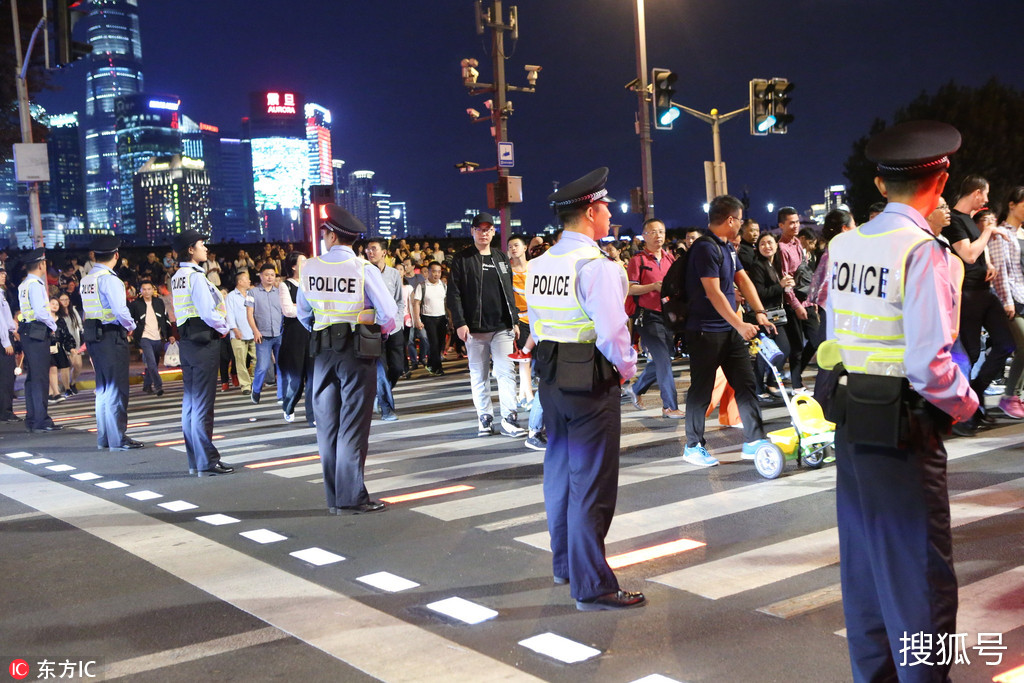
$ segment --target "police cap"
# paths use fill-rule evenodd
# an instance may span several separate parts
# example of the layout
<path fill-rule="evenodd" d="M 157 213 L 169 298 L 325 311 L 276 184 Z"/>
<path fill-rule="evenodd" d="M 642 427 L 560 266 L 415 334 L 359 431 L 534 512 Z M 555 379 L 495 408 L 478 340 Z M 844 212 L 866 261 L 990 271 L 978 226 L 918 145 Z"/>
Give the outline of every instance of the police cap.
<path fill-rule="evenodd" d="M 493 217 L 490 213 L 482 212 L 474 216 L 471 224 L 474 229 L 484 224 L 489 224 L 493 226 L 495 222 Z"/>
<path fill-rule="evenodd" d="M 45 249 L 43 247 L 39 247 L 28 252 L 23 256 L 23 263 L 27 266 L 37 263 L 46 259 Z"/>
<path fill-rule="evenodd" d="M 351 237 L 357 237 L 363 234 L 367 231 L 365 225 L 357 218 L 348 211 L 341 207 L 335 204 L 329 204 L 324 207 L 327 217 L 321 227 L 332 231 L 339 235 Z"/>
<path fill-rule="evenodd" d="M 92 251 L 103 254 L 111 254 L 119 249 L 121 241 L 118 237 L 111 235 L 103 235 L 94 239 L 90 246 Z"/>
<path fill-rule="evenodd" d="M 181 255 L 185 254 L 189 248 L 195 245 L 198 241 L 207 239 L 209 237 L 196 230 L 192 229 L 187 229 L 175 235 L 172 244 L 174 251 Z"/>
<path fill-rule="evenodd" d="M 906 122 L 890 127 L 871 138 L 865 150 L 866 157 L 877 164 L 878 174 L 881 178 L 898 179 L 921 178 L 946 169 L 949 165 L 949 156 L 961 147 L 961 135 L 956 128 L 946 123 L 922 120 Z"/>
<path fill-rule="evenodd" d="M 605 186 L 609 172 L 608 167 L 601 167 L 574 181 L 565 185 L 549 196 L 548 200 L 550 205 L 556 214 L 575 209 L 584 208 L 597 201 L 612 203 L 616 200 L 609 197 Z"/>

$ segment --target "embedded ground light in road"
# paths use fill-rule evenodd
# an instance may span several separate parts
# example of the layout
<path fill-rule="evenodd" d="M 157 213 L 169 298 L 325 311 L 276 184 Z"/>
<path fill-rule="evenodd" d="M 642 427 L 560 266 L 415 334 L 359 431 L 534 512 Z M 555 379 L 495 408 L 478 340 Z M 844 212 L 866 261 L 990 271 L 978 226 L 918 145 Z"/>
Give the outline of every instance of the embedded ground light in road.
<path fill-rule="evenodd" d="M 456 485 L 442 488 L 382 498 L 380 500 L 391 504 L 410 501 L 439 496 L 465 491 L 472 490 L 476 487 L 465 485 Z"/>

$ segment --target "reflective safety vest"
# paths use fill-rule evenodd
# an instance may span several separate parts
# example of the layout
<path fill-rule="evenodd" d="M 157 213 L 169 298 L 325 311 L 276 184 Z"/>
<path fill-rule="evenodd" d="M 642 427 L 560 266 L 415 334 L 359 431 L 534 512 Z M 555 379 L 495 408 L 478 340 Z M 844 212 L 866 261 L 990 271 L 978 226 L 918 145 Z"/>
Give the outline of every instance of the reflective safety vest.
<path fill-rule="evenodd" d="M 597 246 L 583 246 L 563 254 L 556 255 L 549 252 L 529 262 L 526 283 L 526 296 L 528 304 L 535 312 L 532 328 L 539 341 L 581 343 L 595 343 L 597 338 L 594 323 L 587 315 L 580 304 L 576 290 L 577 263 L 605 257 Z M 609 302 L 610 306 L 620 302 Z"/>
<path fill-rule="evenodd" d="M 112 309 L 104 308 L 100 299 L 98 282 L 100 277 L 113 276 L 112 272 L 104 268 L 94 267 L 81 281 L 80 291 L 82 299 L 85 319 L 98 319 L 104 324 L 116 323 L 116 317 Z"/>
<path fill-rule="evenodd" d="M 906 350 L 903 308 L 906 286 L 906 265 L 909 254 L 916 247 L 934 238 L 913 223 L 876 235 L 865 235 L 860 229 L 838 235 L 829 245 L 830 266 L 828 295 L 832 306 L 834 331 L 844 366 L 848 372 L 901 377 L 907 376 L 904 361 Z M 960 292 L 964 270 L 959 258 L 952 258 L 944 251 L 955 292 L 951 321 L 954 340 L 958 333 Z"/>
<path fill-rule="evenodd" d="M 35 278 L 26 276 L 22 283 L 18 286 L 18 294 L 22 320 L 26 322 L 33 322 L 37 320 L 37 315 L 31 304 L 29 297 L 29 287 L 36 286 L 43 286 L 44 300 L 49 301 L 45 294 L 46 287 Z"/>
<path fill-rule="evenodd" d="M 197 274 L 201 276 L 211 291 L 212 296 L 215 302 L 215 309 L 226 317 L 226 307 L 219 291 L 206 277 L 205 272 L 200 266 L 193 264 L 179 268 L 172 278 L 171 285 L 175 317 L 179 327 L 192 318 L 202 318 L 193 300 L 192 293 L 192 278 Z"/>
<path fill-rule="evenodd" d="M 360 324 L 372 324 L 375 320 L 375 308 L 364 308 L 365 296 L 364 288 L 365 280 L 365 268 L 370 264 L 363 259 L 353 256 L 341 262 L 328 262 L 319 257 L 307 260 L 302 269 L 301 283 L 306 299 L 314 313 L 313 331 L 318 331 L 338 323 Z"/>

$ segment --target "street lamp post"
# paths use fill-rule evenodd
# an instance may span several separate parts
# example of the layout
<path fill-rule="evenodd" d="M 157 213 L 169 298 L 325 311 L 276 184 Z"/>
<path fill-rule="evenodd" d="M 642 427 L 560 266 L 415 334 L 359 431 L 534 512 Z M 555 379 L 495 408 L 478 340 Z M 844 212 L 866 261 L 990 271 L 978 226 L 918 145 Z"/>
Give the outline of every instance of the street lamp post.
<path fill-rule="evenodd" d="M 723 115 L 719 114 L 717 109 L 713 109 L 707 114 L 674 102 L 672 104 L 692 116 L 712 125 L 714 162 L 705 162 L 706 195 L 708 203 L 714 198 L 728 193 L 725 164 L 722 160 L 720 136 L 720 124 L 748 111 L 748 106 Z"/>
<path fill-rule="evenodd" d="M 644 221 L 654 216 L 653 173 L 652 169 L 650 115 L 647 103 L 648 82 L 647 77 L 646 36 L 644 0 L 636 0 L 634 10 L 635 42 L 637 62 L 637 85 L 636 90 L 638 98 L 637 132 L 641 140 L 641 195 L 643 197 Z"/>

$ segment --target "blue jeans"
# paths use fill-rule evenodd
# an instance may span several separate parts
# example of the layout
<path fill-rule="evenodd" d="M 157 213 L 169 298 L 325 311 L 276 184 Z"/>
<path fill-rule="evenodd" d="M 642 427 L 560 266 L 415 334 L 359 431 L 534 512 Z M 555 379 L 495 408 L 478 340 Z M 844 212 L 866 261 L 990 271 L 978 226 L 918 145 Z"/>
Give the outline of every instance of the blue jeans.
<path fill-rule="evenodd" d="M 164 341 L 142 338 L 140 338 L 140 345 L 145 365 L 144 380 L 144 390 L 148 390 L 152 389 L 158 391 L 162 390 L 162 379 L 158 371 L 157 363 L 164 346 Z"/>
<path fill-rule="evenodd" d="M 640 376 L 633 385 L 636 395 L 640 396 L 657 381 L 664 409 L 678 410 L 677 391 L 672 367 L 673 347 L 673 334 L 665 327 L 661 313 L 644 309 L 642 324 L 639 331 L 641 344 L 651 356 Z"/>
<path fill-rule="evenodd" d="M 536 394 L 532 403 L 529 415 L 528 429 L 531 434 L 541 431 L 544 427 L 543 418 L 543 410 L 540 399 L 539 394 Z"/>
<path fill-rule="evenodd" d="M 275 359 L 280 351 L 281 340 L 281 336 L 271 337 L 264 336 L 262 342 L 255 345 L 257 359 L 252 388 L 253 392 L 259 394 L 262 390 L 266 374 L 272 363 L 272 354 Z M 282 382 L 277 382 L 278 392 L 281 392 Z"/>
<path fill-rule="evenodd" d="M 394 412 L 394 399 L 391 385 L 387 378 L 387 374 L 383 358 L 378 358 L 376 364 L 376 396 L 378 403 L 379 401 L 382 417 Z"/>
<path fill-rule="evenodd" d="M 426 365 L 429 352 L 429 347 L 426 329 L 416 329 L 414 325 L 413 327 L 407 328 L 407 350 L 410 366 L 411 368 L 417 365 Z M 417 358 L 416 345 L 416 339 L 420 339 L 420 348 L 418 357 Z"/>

